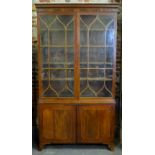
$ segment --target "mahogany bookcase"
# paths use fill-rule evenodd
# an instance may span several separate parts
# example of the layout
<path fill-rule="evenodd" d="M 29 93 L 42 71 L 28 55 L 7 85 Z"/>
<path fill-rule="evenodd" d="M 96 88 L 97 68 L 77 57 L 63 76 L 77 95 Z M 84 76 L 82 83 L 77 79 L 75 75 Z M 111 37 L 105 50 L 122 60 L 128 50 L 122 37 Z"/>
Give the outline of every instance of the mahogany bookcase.
<path fill-rule="evenodd" d="M 41 150 L 45 144 L 74 144 L 78 143 L 85 144 L 107 144 L 111 150 L 114 148 L 115 109 L 115 87 L 116 65 L 116 50 L 117 16 L 118 4 L 36 4 L 37 12 L 38 45 L 38 59 L 39 81 L 38 115 L 39 125 L 39 149 Z"/>

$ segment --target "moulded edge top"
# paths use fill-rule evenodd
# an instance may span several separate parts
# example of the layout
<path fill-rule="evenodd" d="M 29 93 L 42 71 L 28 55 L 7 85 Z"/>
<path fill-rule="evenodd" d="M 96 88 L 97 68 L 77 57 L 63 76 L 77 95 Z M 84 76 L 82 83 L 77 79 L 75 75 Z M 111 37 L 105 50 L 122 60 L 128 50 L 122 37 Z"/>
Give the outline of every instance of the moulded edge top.
<path fill-rule="evenodd" d="M 117 9 L 119 5 L 119 3 L 97 3 L 99 4 L 95 3 L 67 3 L 69 4 L 61 3 L 57 3 L 53 4 L 49 3 L 35 3 L 35 5 L 37 9 L 42 8 L 115 8 Z"/>

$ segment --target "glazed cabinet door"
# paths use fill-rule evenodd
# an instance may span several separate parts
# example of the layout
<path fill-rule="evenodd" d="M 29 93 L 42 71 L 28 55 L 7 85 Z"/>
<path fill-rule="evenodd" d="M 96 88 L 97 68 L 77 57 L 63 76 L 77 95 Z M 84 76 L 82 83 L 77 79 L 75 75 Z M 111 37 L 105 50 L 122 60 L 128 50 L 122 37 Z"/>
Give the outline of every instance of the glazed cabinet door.
<path fill-rule="evenodd" d="M 115 64 L 115 34 L 116 36 L 115 29 L 115 20 L 114 16 L 110 15 L 99 14 L 99 15 L 95 14 L 93 15 L 80 15 L 80 97 L 111 97 L 114 95 L 113 92 L 113 80 L 114 76 L 113 71 Z"/>
<path fill-rule="evenodd" d="M 45 97 L 49 97 L 53 98 L 56 97 L 63 98 L 70 97 L 74 97 L 74 16 L 72 15 L 61 15 L 53 14 L 51 15 L 40 15 L 39 18 L 39 24 L 40 22 L 39 29 L 40 29 L 39 34 L 40 39 L 39 40 L 39 46 L 40 44 L 39 51 L 39 59 L 41 70 L 40 78 L 40 83 L 41 89 L 40 96 Z"/>
<path fill-rule="evenodd" d="M 78 132 L 78 142 L 81 143 L 108 143 L 113 140 L 113 132 L 114 114 L 114 110 L 113 106 L 99 105 L 87 105 L 85 106 L 79 106 L 78 111 L 77 117 L 78 119 L 78 127 L 79 125 Z"/>
<path fill-rule="evenodd" d="M 42 132 L 41 134 L 43 139 L 48 141 L 49 140 L 52 144 L 53 142 L 58 143 L 75 143 L 76 139 L 75 140 L 76 135 L 75 131 L 76 121 L 76 110 L 75 106 L 68 106 L 58 105 L 54 105 L 50 106 L 48 105 L 41 108 L 41 113 L 42 115 L 40 120 L 41 120 Z"/>

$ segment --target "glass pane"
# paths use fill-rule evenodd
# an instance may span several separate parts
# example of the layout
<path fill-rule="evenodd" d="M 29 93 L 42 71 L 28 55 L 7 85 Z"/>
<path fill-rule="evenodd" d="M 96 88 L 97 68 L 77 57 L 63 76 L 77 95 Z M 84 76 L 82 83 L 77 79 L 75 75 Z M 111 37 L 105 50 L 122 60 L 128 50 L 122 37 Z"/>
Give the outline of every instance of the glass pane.
<path fill-rule="evenodd" d="M 112 95 L 111 91 L 112 93 L 112 81 L 106 81 L 105 84 L 105 86 L 100 89 L 99 88 L 98 95 L 100 97 L 111 97 Z"/>
<path fill-rule="evenodd" d="M 73 68 L 74 66 L 74 56 L 73 52 L 74 54 L 74 49 L 72 48 L 66 48 L 66 50 L 65 52 L 65 48 L 51 48 L 50 51 L 50 62 L 52 66 L 50 67 L 62 68 L 60 67 L 67 68 Z M 64 53 L 66 52 L 66 54 Z"/>
<path fill-rule="evenodd" d="M 112 81 L 113 69 L 112 71 L 113 63 L 113 56 L 114 34 L 114 22 L 112 16 L 104 16 L 99 15 L 95 16 L 88 15 L 86 16 L 81 16 L 80 27 L 80 81 L 80 96 L 83 97 L 111 97 L 112 95 Z"/>
<path fill-rule="evenodd" d="M 111 79 L 112 81 L 113 70 L 111 69 L 106 69 L 106 73 L 104 74 L 106 74 L 106 78 Z"/>
<path fill-rule="evenodd" d="M 81 45 L 85 45 L 86 47 L 87 43 L 87 31 L 82 31 L 81 29 L 80 36 L 80 43 Z"/>
<path fill-rule="evenodd" d="M 42 28 L 41 31 L 40 35 L 41 41 L 41 55 L 42 69 L 42 73 L 41 75 L 43 88 L 42 95 L 46 97 L 73 97 L 74 95 L 74 30 L 73 32 L 74 28 L 73 22 L 74 24 L 74 20 L 73 16 L 56 16 L 46 16 L 46 15 L 41 17 L 41 22 L 40 24 Z"/>
<path fill-rule="evenodd" d="M 108 29 L 114 29 L 114 21 L 112 22 L 108 25 Z"/>
<path fill-rule="evenodd" d="M 106 60 L 107 62 L 112 63 L 113 62 L 113 58 L 114 52 L 113 47 L 107 47 L 106 50 Z"/>
<path fill-rule="evenodd" d="M 50 63 L 52 64 L 56 63 L 55 64 L 59 65 L 63 63 L 64 66 L 65 58 L 65 49 L 63 48 L 58 48 L 60 47 L 56 48 L 50 48 Z"/>
<path fill-rule="evenodd" d="M 66 82 L 62 80 L 58 80 L 60 81 L 51 81 L 50 83 L 47 81 L 43 81 L 43 93 L 45 97 L 65 97 L 63 96 L 68 97 L 72 97 L 73 95 L 73 88 L 74 82 L 72 81 L 68 81 L 68 89 L 66 86 Z"/>
<path fill-rule="evenodd" d="M 62 23 L 66 25 L 70 23 L 73 17 L 71 16 L 59 15 L 58 17 L 61 21 Z"/>
<path fill-rule="evenodd" d="M 59 20 L 57 16 L 55 18 L 49 26 L 49 29 L 54 30 L 64 30 L 64 27 L 60 20 Z"/>
<path fill-rule="evenodd" d="M 81 79 L 85 79 L 85 81 L 88 76 L 88 80 L 99 80 L 99 78 L 103 78 L 104 76 L 104 70 L 102 69 L 88 69 L 90 70 L 86 69 L 81 69 L 80 74 Z"/>
<path fill-rule="evenodd" d="M 65 32 L 63 29 L 62 31 L 60 30 L 58 31 L 50 31 L 50 45 L 53 46 L 51 45 L 56 46 L 54 45 L 64 46 L 65 44 Z"/>
<path fill-rule="evenodd" d="M 41 35 L 41 45 L 43 46 L 47 46 L 48 44 L 48 31 L 46 30 L 42 30 L 40 31 Z"/>
<path fill-rule="evenodd" d="M 50 97 L 55 97 L 55 95 L 58 97 L 64 97 L 63 94 L 69 94 L 66 96 L 65 97 L 71 96 L 69 97 L 73 96 L 73 91 L 74 87 L 73 89 L 74 81 L 74 70 L 72 69 L 65 69 L 67 70 L 61 69 L 44 69 L 42 73 L 43 87 L 43 95 L 48 94 L 50 90 L 54 93 Z"/>
<path fill-rule="evenodd" d="M 82 22 L 86 25 L 88 26 L 92 23 L 93 23 L 94 20 L 96 20 L 96 15 L 81 15 L 80 17 Z"/>
<path fill-rule="evenodd" d="M 48 48 L 44 47 L 46 48 L 41 48 L 42 54 L 42 63 L 44 64 L 48 63 Z"/>
<path fill-rule="evenodd" d="M 92 24 L 91 29 L 92 30 L 103 30 L 105 27 L 103 23 L 101 22 L 99 18 L 97 18 L 95 22 Z"/>
<path fill-rule="evenodd" d="M 61 89 L 62 91 L 65 86 L 65 81 L 61 80 L 54 80 L 56 81 L 51 81 L 51 86 L 52 84 L 53 90 L 54 88 L 56 92 L 60 94 L 59 91 L 60 93 Z M 60 95 L 59 94 L 59 96 L 60 96 Z"/>
<path fill-rule="evenodd" d="M 42 73 L 42 79 L 44 80 L 48 80 L 50 74 L 48 69 L 44 69 Z"/>
<path fill-rule="evenodd" d="M 103 62 L 105 58 L 105 48 L 90 48 L 89 53 L 89 60 L 91 65 L 91 61 L 93 63 L 94 62 L 98 62 L 103 63 Z"/>
<path fill-rule="evenodd" d="M 46 25 L 46 27 L 49 27 L 51 23 L 55 20 L 55 16 L 45 15 L 47 16 L 42 16 L 40 17 L 41 23 L 41 27 L 42 29 L 42 24 Z"/>
<path fill-rule="evenodd" d="M 46 23 L 41 19 L 40 22 L 40 26 L 41 30 L 46 29 L 48 28 L 46 27 L 48 27 Z"/>
<path fill-rule="evenodd" d="M 80 20 L 80 30 L 83 31 L 81 30 L 86 31 L 87 30 L 87 26 L 81 18 Z"/>
<path fill-rule="evenodd" d="M 42 81 L 43 87 L 43 96 L 46 97 L 57 97 L 57 93 L 56 92 L 52 87 L 52 90 L 49 82 L 50 81 L 44 80 Z"/>
<path fill-rule="evenodd" d="M 74 49 L 72 48 L 67 48 L 67 68 L 74 68 Z"/>
<path fill-rule="evenodd" d="M 88 56 L 87 55 L 87 50 L 89 49 L 85 48 L 80 48 L 80 66 L 85 68 L 86 66 L 87 68 L 87 60 Z"/>
<path fill-rule="evenodd" d="M 73 46 L 74 42 L 73 33 L 73 31 L 69 30 L 67 32 L 67 43 L 69 46 Z"/>
<path fill-rule="evenodd" d="M 91 90 L 90 88 L 87 88 L 87 81 L 81 81 L 80 84 L 80 89 L 81 91 L 80 96 L 83 97 L 95 97 L 95 95 Z"/>
<path fill-rule="evenodd" d="M 113 16 L 109 16 L 103 15 L 105 16 L 101 15 L 99 17 L 99 21 L 100 19 L 105 26 L 106 26 L 113 21 Z"/>
<path fill-rule="evenodd" d="M 81 97 L 110 97 L 113 95 L 111 94 L 112 88 L 112 81 L 106 81 L 104 85 L 103 83 L 104 82 L 100 80 L 92 81 L 89 82 L 89 87 L 87 86 L 87 82 L 86 80 L 82 80 L 80 83 Z"/>
<path fill-rule="evenodd" d="M 64 79 L 66 75 L 65 74 L 65 70 L 63 69 L 64 70 L 59 69 L 61 70 L 52 70 L 50 75 L 51 77 L 51 79 L 58 80 Z"/>
<path fill-rule="evenodd" d="M 106 35 L 106 45 L 109 46 L 113 46 L 114 42 L 114 30 L 107 30 Z"/>
<path fill-rule="evenodd" d="M 92 45 L 97 45 L 104 46 L 105 44 L 105 32 L 103 31 L 95 31 L 91 30 L 89 34 L 89 44 Z"/>
<path fill-rule="evenodd" d="M 91 67 L 96 68 L 101 68 L 103 67 L 103 63 L 105 58 L 105 48 L 95 48 L 91 47 L 93 48 L 89 48 L 89 62 L 88 59 L 88 53 L 87 55 L 88 49 L 86 48 L 80 48 L 80 63 L 81 61 L 80 66 L 82 68 L 86 68 L 88 66 L 88 62 L 89 64 L 90 69 Z"/>

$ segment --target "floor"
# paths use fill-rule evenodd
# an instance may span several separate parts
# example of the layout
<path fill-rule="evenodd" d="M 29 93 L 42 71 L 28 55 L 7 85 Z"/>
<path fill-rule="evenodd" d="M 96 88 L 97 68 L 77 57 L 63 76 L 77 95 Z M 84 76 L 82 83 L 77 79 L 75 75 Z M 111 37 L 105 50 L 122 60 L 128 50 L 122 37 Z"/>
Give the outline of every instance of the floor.
<path fill-rule="evenodd" d="M 47 147 L 46 145 L 42 151 L 39 151 L 35 148 L 32 149 L 32 155 L 119 155 L 123 154 L 121 152 L 121 147 L 117 146 L 113 152 L 108 150 L 106 146 L 104 145 L 48 145 Z"/>
<path fill-rule="evenodd" d="M 107 145 L 46 145 L 42 151 L 38 151 L 37 149 L 37 145 L 36 144 L 38 140 L 37 135 L 37 131 L 33 129 L 33 133 L 32 142 L 33 146 L 32 147 L 32 155 L 122 155 L 122 152 L 121 145 L 118 145 L 118 143 L 115 147 L 115 150 L 113 151 L 108 150 Z"/>

